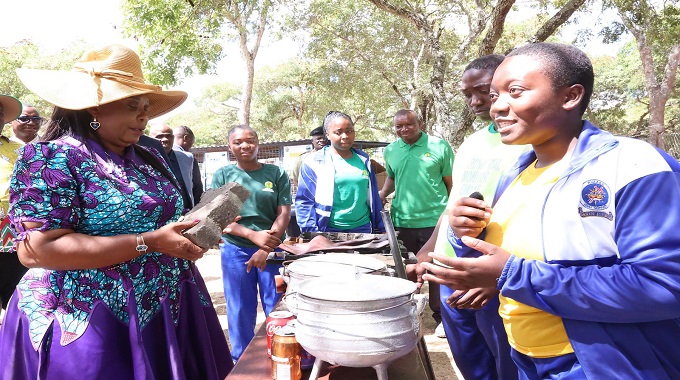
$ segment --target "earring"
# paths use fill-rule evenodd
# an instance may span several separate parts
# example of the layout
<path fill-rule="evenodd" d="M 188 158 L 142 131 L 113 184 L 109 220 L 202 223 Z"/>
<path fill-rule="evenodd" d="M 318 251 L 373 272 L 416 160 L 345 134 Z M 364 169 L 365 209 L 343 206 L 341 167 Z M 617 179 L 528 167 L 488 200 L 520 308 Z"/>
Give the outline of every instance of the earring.
<path fill-rule="evenodd" d="M 100 126 L 100 121 L 99 123 L 96 119 L 96 117 L 94 117 L 94 120 L 90 122 L 90 127 L 94 130 L 96 131 Z"/>

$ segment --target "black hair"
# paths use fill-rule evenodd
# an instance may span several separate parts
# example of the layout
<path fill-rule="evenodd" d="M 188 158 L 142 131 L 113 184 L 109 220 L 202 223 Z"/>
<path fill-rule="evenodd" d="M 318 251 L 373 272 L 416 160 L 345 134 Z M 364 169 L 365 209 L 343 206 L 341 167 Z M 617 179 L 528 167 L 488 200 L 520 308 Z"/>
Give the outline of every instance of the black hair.
<path fill-rule="evenodd" d="M 43 135 L 41 141 L 53 141 L 65 136 L 73 137 L 82 142 L 88 149 L 93 159 L 92 150 L 88 142 L 90 139 L 95 141 L 104 147 L 104 145 L 98 134 L 90 127 L 90 123 L 94 120 L 91 114 L 86 110 L 70 110 L 55 106 L 51 118 L 49 119 Z M 179 185 L 174 178 L 167 167 L 150 152 L 134 143 L 133 148 L 138 155 L 147 163 L 157 170 L 175 186 L 179 190 Z"/>
<path fill-rule="evenodd" d="M 180 125 L 180 126 L 174 128 L 173 131 L 173 132 L 176 130 L 182 134 L 183 134 L 190 136 L 193 140 L 195 137 L 195 136 L 193 132 L 189 127 L 184 125 Z"/>
<path fill-rule="evenodd" d="M 584 113 L 588 106 L 593 91 L 594 81 L 594 73 L 591 61 L 584 52 L 574 46 L 562 44 L 541 42 L 522 46 L 514 49 L 507 57 L 523 55 L 536 58 L 542 62 L 542 71 L 551 81 L 554 89 L 580 84 L 584 87 L 584 95 L 581 101 L 580 110 L 581 115 Z"/>
<path fill-rule="evenodd" d="M 329 111 L 326 115 L 323 122 L 323 127 L 324 133 L 327 133 L 329 124 L 333 121 L 337 119 L 344 119 L 346 120 L 351 124 L 349 125 L 354 126 L 354 123 L 349 115 L 339 111 Z"/>
<path fill-rule="evenodd" d="M 253 128 L 248 125 L 244 124 L 240 124 L 232 127 L 228 132 L 228 139 L 230 139 L 231 135 L 237 130 L 244 130 L 251 131 L 255 136 L 259 141 L 259 138 L 257 133 Z"/>
<path fill-rule="evenodd" d="M 418 125 L 422 125 L 422 121 L 419 116 L 414 110 L 406 109 L 402 109 L 398 111 L 397 111 L 394 116 L 393 118 L 395 119 L 400 116 L 403 116 L 408 114 L 412 114 L 418 124 Z"/>
<path fill-rule="evenodd" d="M 505 58 L 505 55 L 495 54 L 491 54 L 489 55 L 485 55 L 475 59 L 468 64 L 465 68 L 463 72 L 470 70 L 489 70 L 494 71 L 498 68 Z"/>

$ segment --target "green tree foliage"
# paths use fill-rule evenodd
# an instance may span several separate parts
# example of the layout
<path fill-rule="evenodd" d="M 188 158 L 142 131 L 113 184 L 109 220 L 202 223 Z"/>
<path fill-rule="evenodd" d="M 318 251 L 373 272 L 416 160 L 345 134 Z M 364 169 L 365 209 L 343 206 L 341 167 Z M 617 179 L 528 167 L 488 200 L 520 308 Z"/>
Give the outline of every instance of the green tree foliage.
<path fill-rule="evenodd" d="M 327 108 L 341 110 L 351 115 L 357 122 L 358 128 L 372 129 L 379 135 L 391 131 L 392 115 L 401 108 L 419 108 L 424 116 L 432 113 L 432 104 L 426 72 L 421 63 L 424 58 L 422 39 L 414 29 L 400 18 L 366 5 L 365 1 L 345 1 L 342 6 L 326 0 L 312 2 L 301 24 L 310 34 L 310 41 L 306 53 L 309 58 L 324 62 L 321 80 L 324 84 L 321 104 Z"/>
<path fill-rule="evenodd" d="M 224 16 L 207 6 L 193 7 L 186 1 L 162 0 L 125 0 L 121 3 L 124 16 L 122 31 L 125 37 L 131 37 L 140 42 L 140 54 L 145 68 L 145 72 L 151 83 L 166 85 L 176 85 L 188 76 L 215 72 L 215 63 L 223 56 L 221 28 L 224 22 Z M 209 2 L 198 2 L 202 5 Z"/>
<path fill-rule="evenodd" d="M 72 44 L 61 50 L 54 53 L 45 53 L 39 46 L 28 40 L 24 40 L 6 48 L 0 48 L 0 93 L 12 95 L 24 103 L 33 105 L 43 117 L 49 117 L 52 111 L 53 106 L 27 89 L 19 79 L 15 69 L 19 68 L 62 70 L 70 70 L 73 64 L 82 54 L 86 49 L 86 44 L 80 41 Z M 11 133 L 11 129 L 8 124 L 3 130 L 2 134 L 8 137 Z"/>
<path fill-rule="evenodd" d="M 164 122 L 174 128 L 180 125 L 185 125 L 190 127 L 196 136 L 195 146 L 199 147 L 225 145 L 228 143 L 227 132 L 234 125 L 239 124 L 236 105 L 239 101 L 240 89 L 238 86 L 227 83 L 221 83 L 209 87 L 204 90 L 201 97 L 195 101 L 196 109 L 175 115 Z"/>
<path fill-rule="evenodd" d="M 601 56 L 592 58 L 595 74 L 595 81 L 594 90 L 590 106 L 587 112 L 586 117 L 598 126 L 615 134 L 636 137 L 646 136 L 647 123 L 643 121 L 648 115 L 647 97 L 644 88 L 644 81 L 641 75 L 641 62 L 634 42 L 629 42 L 621 47 L 616 56 Z"/>
<path fill-rule="evenodd" d="M 666 107 L 669 101 L 673 104 L 672 98 L 677 91 L 675 83 L 680 59 L 680 9 L 675 3 L 650 0 L 608 0 L 604 6 L 616 9 L 620 19 L 603 29 L 603 37 L 605 41 L 615 41 L 626 31 L 634 36 L 639 54 L 648 107 L 648 140 L 657 147 L 664 148 L 664 135 L 666 128 L 666 115 L 668 111 Z M 671 120 L 677 120 L 676 116 L 671 116 Z"/>
<path fill-rule="evenodd" d="M 141 40 L 143 61 L 151 73 L 150 77 L 154 83 L 167 84 L 176 84 L 189 75 L 210 73 L 214 72 L 216 62 L 223 56 L 222 44 L 226 41 L 238 41 L 239 49 L 246 68 L 239 120 L 244 124 L 249 124 L 254 71 L 254 62 L 274 3 L 270 0 L 188 0 L 184 1 L 166 0 L 123 0 L 123 10 L 126 16 L 124 26 L 127 35 Z"/>

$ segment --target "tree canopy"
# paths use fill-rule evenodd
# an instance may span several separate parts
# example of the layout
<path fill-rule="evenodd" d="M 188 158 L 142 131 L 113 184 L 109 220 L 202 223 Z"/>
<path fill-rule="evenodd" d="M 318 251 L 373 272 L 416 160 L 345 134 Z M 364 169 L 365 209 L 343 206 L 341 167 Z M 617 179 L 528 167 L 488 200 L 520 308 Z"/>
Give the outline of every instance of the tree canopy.
<path fill-rule="evenodd" d="M 340 110 L 354 118 L 360 139 L 393 140 L 392 115 L 401 108 L 416 109 L 430 132 L 445 138 L 455 147 L 475 128 L 457 89 L 462 69 L 470 60 L 487 53 L 506 53 L 519 44 L 547 40 L 575 44 L 580 47 L 597 40 L 620 47 L 614 56 L 604 56 L 589 50 L 596 72 L 596 87 L 586 117 L 608 131 L 647 139 L 662 147 L 664 133 L 676 131 L 680 117 L 680 104 L 676 77 L 680 51 L 680 10 L 675 3 L 656 0 L 544 0 L 537 2 L 450 0 L 297 0 L 284 2 L 272 0 L 227 1 L 209 0 L 123 0 L 124 34 L 137 39 L 147 79 L 154 84 L 174 85 L 196 74 L 213 74 L 226 51 L 239 51 L 244 64 L 243 79 L 237 83 L 215 82 L 195 101 L 196 109 L 167 119 L 172 126 L 186 124 L 196 131 L 198 146 L 224 144 L 227 129 L 235 123 L 252 123 L 265 141 L 306 138 L 310 130 L 320 125 L 328 110 Z M 84 44 L 69 45 L 57 54 L 45 54 L 29 40 L 0 50 L 0 90 L 35 104 L 44 115 L 52 108 L 23 87 L 13 71 L 18 67 L 68 68 L 85 48 Z M 297 57 L 281 63 L 262 63 L 256 71 L 254 63 L 262 39 L 295 38 L 301 49 Z M 566 27 L 578 29 L 576 19 L 586 13 L 603 14 L 596 23 L 583 26 L 574 38 L 560 32 Z"/>

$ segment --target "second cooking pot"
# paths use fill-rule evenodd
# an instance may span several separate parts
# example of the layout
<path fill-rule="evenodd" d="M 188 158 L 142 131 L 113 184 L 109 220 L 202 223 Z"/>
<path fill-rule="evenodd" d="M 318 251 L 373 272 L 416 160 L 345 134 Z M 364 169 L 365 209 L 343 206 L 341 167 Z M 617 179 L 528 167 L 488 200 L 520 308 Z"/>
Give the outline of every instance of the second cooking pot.
<path fill-rule="evenodd" d="M 302 258 L 292 261 L 286 261 L 280 271 L 284 280 L 287 284 L 286 295 L 295 291 L 299 283 L 307 279 L 319 277 L 333 276 L 335 277 L 354 278 L 358 275 L 370 274 L 379 275 L 389 275 L 386 264 L 375 258 L 359 254 L 321 254 Z"/>

